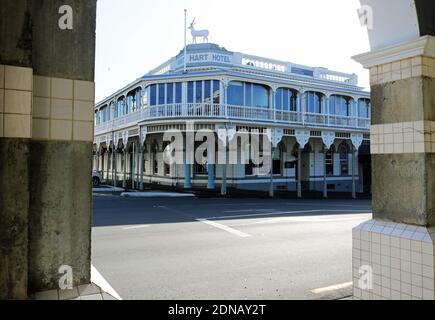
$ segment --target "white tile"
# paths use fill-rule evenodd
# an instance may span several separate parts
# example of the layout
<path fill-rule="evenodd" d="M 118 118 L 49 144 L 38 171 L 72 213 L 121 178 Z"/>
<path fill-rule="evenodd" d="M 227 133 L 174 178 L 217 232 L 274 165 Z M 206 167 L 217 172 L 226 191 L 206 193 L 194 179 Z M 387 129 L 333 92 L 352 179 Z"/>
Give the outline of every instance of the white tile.
<path fill-rule="evenodd" d="M 87 285 L 82 285 L 78 287 L 79 293 L 81 297 L 88 295 L 91 295 L 101 293 L 101 289 L 97 286 L 94 284 L 89 284 Z"/>
<path fill-rule="evenodd" d="M 10 66 L 5 66 L 5 81 L 4 85 L 6 89 L 21 90 L 28 91 L 32 91 L 33 81 L 33 69 L 29 68 Z"/>
<path fill-rule="evenodd" d="M 420 241 L 412 240 L 411 243 L 411 251 L 413 252 L 417 252 L 421 253 L 422 249 L 422 242 Z"/>
<path fill-rule="evenodd" d="M 35 296 L 35 300 L 59 300 L 58 290 L 49 290 L 51 291 L 47 291 L 36 293 Z"/>
<path fill-rule="evenodd" d="M 407 250 L 411 250 L 411 241 L 408 239 L 401 238 L 400 240 L 401 246 L 402 251 L 403 249 Z M 405 231 L 402 236 L 407 232 Z"/>
<path fill-rule="evenodd" d="M 401 272 L 401 282 L 404 283 L 411 284 L 411 274 L 410 272 L 402 271 Z"/>
<path fill-rule="evenodd" d="M 411 294 L 412 296 L 417 298 L 422 299 L 423 295 L 423 288 L 419 286 L 416 286 L 412 285 L 412 290 Z"/>
<path fill-rule="evenodd" d="M 411 263 L 411 273 L 415 275 L 420 275 L 421 277 L 422 273 L 422 266 L 421 262 L 419 263 Z"/>
<path fill-rule="evenodd" d="M 68 300 L 73 299 L 79 297 L 78 287 L 74 287 L 73 289 L 69 290 L 59 290 L 59 299 L 62 300 Z"/>
<path fill-rule="evenodd" d="M 432 255 L 424 254 L 422 255 L 422 259 L 423 265 L 424 265 L 432 267 L 434 267 L 434 256 Z"/>
<path fill-rule="evenodd" d="M 435 298 L 434 291 L 432 290 L 423 289 L 423 299 L 426 300 L 434 300 Z"/>
<path fill-rule="evenodd" d="M 401 273 L 399 269 L 392 268 L 391 271 L 391 279 L 400 281 L 401 277 Z"/>
<path fill-rule="evenodd" d="M 422 265 L 422 275 L 427 278 L 434 279 L 435 271 L 433 268 L 428 266 Z"/>
<path fill-rule="evenodd" d="M 418 286 L 422 287 L 423 283 L 423 277 L 420 275 L 412 274 L 411 277 L 411 281 L 412 285 Z"/>
<path fill-rule="evenodd" d="M 431 243 L 426 242 L 422 242 L 422 253 L 432 255 L 434 254 L 434 245 Z"/>

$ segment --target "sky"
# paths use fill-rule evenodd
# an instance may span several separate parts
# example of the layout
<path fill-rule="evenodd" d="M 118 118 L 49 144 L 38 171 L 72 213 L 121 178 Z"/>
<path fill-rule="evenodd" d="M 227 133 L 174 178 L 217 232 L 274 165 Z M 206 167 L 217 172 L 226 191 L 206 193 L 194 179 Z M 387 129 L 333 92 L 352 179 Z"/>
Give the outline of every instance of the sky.
<path fill-rule="evenodd" d="M 96 100 L 99 101 L 143 75 L 179 53 L 184 45 L 184 9 L 188 10 L 188 24 L 196 17 L 196 28 L 210 30 L 210 42 L 215 43 L 229 50 L 316 67 L 325 67 L 332 70 L 350 73 L 356 73 L 359 77 L 359 86 L 369 89 L 369 74 L 360 64 L 352 60 L 352 56 L 369 51 L 369 43 L 366 29 L 361 26 L 357 13 L 360 4 L 358 0 L 178 0 L 98 0 L 97 5 L 96 76 Z M 192 41 L 188 32 L 188 44 Z"/>

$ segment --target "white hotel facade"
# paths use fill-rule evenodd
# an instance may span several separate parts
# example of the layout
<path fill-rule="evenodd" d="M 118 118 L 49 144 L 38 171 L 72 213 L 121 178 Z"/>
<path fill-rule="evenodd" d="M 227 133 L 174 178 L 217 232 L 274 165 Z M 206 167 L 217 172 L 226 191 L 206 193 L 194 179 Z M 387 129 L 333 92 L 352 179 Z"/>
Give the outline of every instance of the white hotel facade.
<path fill-rule="evenodd" d="M 154 70 L 119 90 L 97 104 L 95 110 L 94 169 L 103 172 L 103 180 L 131 189 L 142 189 L 147 186 L 161 185 L 188 189 L 197 188 L 221 190 L 225 194 L 227 188 L 275 192 L 295 192 L 302 197 L 305 191 L 321 191 L 325 197 L 330 192 L 348 192 L 353 195 L 370 192 L 370 94 L 358 86 L 357 75 L 311 67 L 229 51 L 215 44 L 190 44 L 177 55 Z M 179 164 L 168 164 L 162 161 L 170 143 L 163 140 L 163 134 L 169 130 L 180 130 L 184 135 L 191 130 L 197 131 L 207 129 L 215 133 L 217 150 L 223 146 L 239 155 L 245 149 L 249 154 L 250 144 L 239 137 L 247 132 L 269 134 L 274 148 L 272 154 L 273 172 L 259 174 L 255 164 L 238 158 L 235 163 Z M 222 136 L 222 132 L 228 133 L 228 140 Z"/>

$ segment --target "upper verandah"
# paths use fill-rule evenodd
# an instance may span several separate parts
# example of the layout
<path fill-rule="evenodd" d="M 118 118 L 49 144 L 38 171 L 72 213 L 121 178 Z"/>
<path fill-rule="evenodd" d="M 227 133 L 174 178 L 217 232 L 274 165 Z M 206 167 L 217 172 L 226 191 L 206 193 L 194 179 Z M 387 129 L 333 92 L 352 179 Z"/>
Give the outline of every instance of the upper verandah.
<path fill-rule="evenodd" d="M 296 76 L 310 77 L 321 80 L 332 81 L 343 84 L 354 86 L 358 86 L 358 76 L 355 74 L 351 74 L 335 71 L 320 67 L 311 67 L 290 62 L 283 61 L 237 52 L 228 51 L 228 50 L 215 44 L 209 43 L 204 43 L 200 44 L 191 44 L 186 47 L 186 71 L 199 70 L 206 68 L 229 69 L 252 71 L 256 70 L 263 73 L 268 73 L 272 76 L 286 74 Z M 142 78 L 145 79 L 153 75 L 160 75 L 170 73 L 175 73 L 184 71 L 184 61 L 185 59 L 184 50 L 181 50 L 179 54 L 151 71 Z"/>
<path fill-rule="evenodd" d="M 177 79 L 198 76 L 216 72 L 239 76 L 248 77 L 253 81 L 258 80 L 298 86 L 327 91 L 336 91 L 340 93 L 350 95 L 354 94 L 369 97 L 369 92 L 365 92 L 362 87 L 358 87 L 358 75 L 334 71 L 321 67 L 312 67 L 236 52 L 231 51 L 212 43 L 201 43 L 186 45 L 186 65 L 184 65 L 185 54 L 183 49 L 174 57 L 168 60 L 156 68 L 105 98 L 96 104 L 96 108 L 109 102 L 118 96 L 123 94 L 142 83 L 170 79 Z"/>

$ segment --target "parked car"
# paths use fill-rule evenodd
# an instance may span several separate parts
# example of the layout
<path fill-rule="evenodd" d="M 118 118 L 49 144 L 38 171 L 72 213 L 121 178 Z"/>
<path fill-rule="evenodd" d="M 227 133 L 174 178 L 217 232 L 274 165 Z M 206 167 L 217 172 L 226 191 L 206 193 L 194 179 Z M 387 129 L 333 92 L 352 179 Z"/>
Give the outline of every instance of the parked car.
<path fill-rule="evenodd" d="M 96 187 L 94 186 L 98 186 L 100 185 L 102 180 L 102 176 L 100 172 L 98 171 L 93 171 L 92 174 L 92 178 L 93 186 Z"/>

